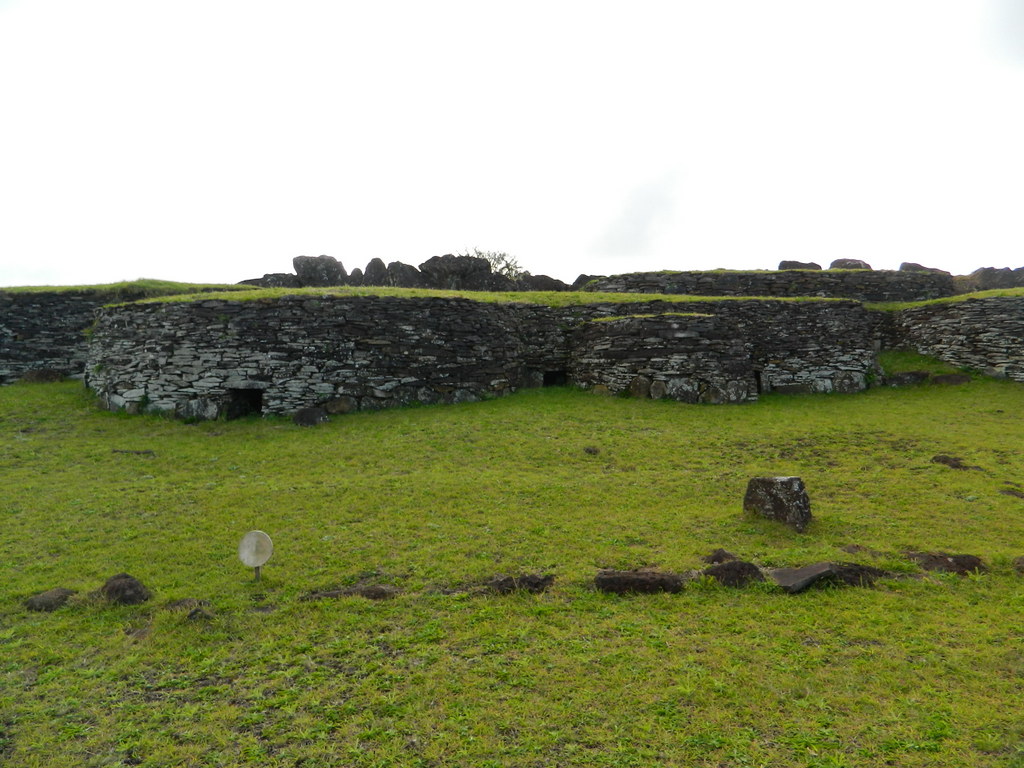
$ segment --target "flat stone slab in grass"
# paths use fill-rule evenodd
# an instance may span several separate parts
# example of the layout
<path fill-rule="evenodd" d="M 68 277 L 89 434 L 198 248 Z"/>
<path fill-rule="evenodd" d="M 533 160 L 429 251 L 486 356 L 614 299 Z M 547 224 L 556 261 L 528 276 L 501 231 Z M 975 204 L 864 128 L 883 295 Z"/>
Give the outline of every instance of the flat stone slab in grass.
<path fill-rule="evenodd" d="M 798 477 L 756 477 L 749 480 L 744 500 L 744 511 L 784 523 L 798 532 L 803 532 L 811 520 L 811 511 L 809 498 L 802 479 Z"/>
<path fill-rule="evenodd" d="M 789 593 L 798 593 L 817 583 L 844 584 L 852 586 L 871 586 L 876 578 L 887 575 L 884 571 L 868 566 L 851 563 L 820 562 L 797 568 L 782 568 L 771 571 L 770 576 L 776 584 Z"/>
<path fill-rule="evenodd" d="M 29 597 L 25 602 L 25 605 L 29 610 L 43 612 L 51 612 L 59 608 L 65 604 L 69 598 L 77 593 L 76 590 L 64 588 L 54 588 Z"/>
<path fill-rule="evenodd" d="M 980 557 L 967 554 L 952 554 L 941 552 L 905 552 L 906 555 L 923 569 L 929 571 L 951 573 L 959 575 L 965 575 L 972 573 L 984 572 L 988 570 Z"/>
<path fill-rule="evenodd" d="M 676 573 L 647 570 L 623 571 L 606 569 L 599 572 L 595 579 L 595 587 L 601 591 L 619 594 L 668 592 L 673 593 L 681 591 L 683 584 L 683 577 Z"/>

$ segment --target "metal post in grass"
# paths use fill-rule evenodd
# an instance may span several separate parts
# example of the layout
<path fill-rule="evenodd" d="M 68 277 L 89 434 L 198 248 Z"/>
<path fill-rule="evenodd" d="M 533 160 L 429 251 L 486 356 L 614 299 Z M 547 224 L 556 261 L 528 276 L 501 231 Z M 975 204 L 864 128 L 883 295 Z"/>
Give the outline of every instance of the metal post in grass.
<path fill-rule="evenodd" d="M 270 558 L 273 553 L 273 544 L 271 539 L 265 532 L 258 530 L 253 530 L 244 535 L 239 544 L 238 551 L 239 558 L 244 565 L 254 568 L 255 580 L 260 582 L 261 576 L 261 568 Z"/>

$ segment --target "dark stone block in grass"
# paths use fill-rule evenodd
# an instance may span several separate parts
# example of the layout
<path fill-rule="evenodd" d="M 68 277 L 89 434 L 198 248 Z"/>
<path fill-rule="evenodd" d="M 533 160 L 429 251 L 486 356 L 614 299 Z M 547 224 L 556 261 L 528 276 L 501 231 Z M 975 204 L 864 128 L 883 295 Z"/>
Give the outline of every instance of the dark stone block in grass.
<path fill-rule="evenodd" d="M 25 605 L 29 610 L 43 612 L 51 612 L 59 608 L 65 604 L 70 597 L 76 594 L 76 590 L 64 588 L 53 588 L 30 597 L 25 601 Z"/>
<path fill-rule="evenodd" d="M 524 574 L 516 576 L 501 576 L 490 581 L 487 585 L 490 589 L 500 594 L 508 594 L 518 591 L 523 591 L 533 593 L 542 593 L 550 587 L 555 578 L 553 574 L 540 575 L 536 574 Z"/>
<path fill-rule="evenodd" d="M 756 477 L 749 480 L 744 500 L 744 511 L 784 523 L 798 532 L 803 532 L 811 519 L 810 501 L 803 482 L 800 477 Z"/>
<path fill-rule="evenodd" d="M 139 604 L 150 599 L 151 595 L 150 591 L 138 580 L 126 573 L 120 573 L 107 580 L 100 591 L 103 597 L 116 604 L 127 605 Z"/>
<path fill-rule="evenodd" d="M 702 562 L 709 564 L 718 564 L 739 559 L 736 556 L 722 548 L 716 549 L 710 554 L 702 558 Z"/>
<path fill-rule="evenodd" d="M 598 590 L 617 594 L 669 592 L 673 593 L 681 591 L 684 579 L 678 574 L 645 569 L 641 570 L 627 571 L 604 569 L 595 578 L 595 585 Z"/>
<path fill-rule="evenodd" d="M 758 567 L 752 563 L 735 559 L 711 566 L 703 571 L 704 575 L 712 577 L 722 585 L 730 587 L 742 587 L 752 582 L 764 582 L 764 577 Z"/>
<path fill-rule="evenodd" d="M 942 454 L 940 454 L 932 457 L 931 462 L 942 464 L 954 469 L 965 470 L 981 470 L 982 468 L 976 465 L 967 465 L 958 457 Z"/>
<path fill-rule="evenodd" d="M 952 554 L 941 552 L 905 552 L 906 556 L 916 563 L 925 571 L 952 573 L 959 575 L 984 572 L 988 570 L 980 557 L 967 554 Z"/>
<path fill-rule="evenodd" d="M 293 421 L 296 425 L 305 427 L 316 426 L 329 421 L 329 417 L 327 411 L 321 407 L 300 408 L 293 416 Z"/>
<path fill-rule="evenodd" d="M 1024 556 L 1017 556 L 1012 562 L 1013 567 L 1018 575 L 1024 576 Z"/>
<path fill-rule="evenodd" d="M 1004 488 L 999 491 L 1002 494 L 1011 496 L 1020 499 L 1024 499 L 1024 491 L 1014 488 Z"/>
<path fill-rule="evenodd" d="M 887 575 L 884 571 L 868 566 L 852 563 L 819 562 L 804 567 L 776 569 L 770 573 L 772 580 L 788 593 L 799 593 L 815 584 L 843 584 L 851 586 L 871 586 L 877 578 Z"/>

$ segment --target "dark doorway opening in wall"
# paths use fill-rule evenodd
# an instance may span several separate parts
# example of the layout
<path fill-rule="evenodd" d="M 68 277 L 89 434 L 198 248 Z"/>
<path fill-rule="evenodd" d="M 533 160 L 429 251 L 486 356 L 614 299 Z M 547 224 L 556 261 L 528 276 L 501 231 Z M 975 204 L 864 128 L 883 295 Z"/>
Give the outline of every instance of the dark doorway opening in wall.
<path fill-rule="evenodd" d="M 759 370 L 754 370 L 753 374 L 755 379 L 756 393 L 759 395 L 763 393 L 762 372 Z"/>
<path fill-rule="evenodd" d="M 263 391 L 258 389 L 228 389 L 229 398 L 224 408 L 224 415 L 227 420 L 236 419 L 251 415 L 261 415 L 263 406 Z"/>
<path fill-rule="evenodd" d="M 568 383 L 568 375 L 566 370 L 557 370 L 555 371 L 545 371 L 543 375 L 542 387 L 559 386 L 566 386 Z"/>

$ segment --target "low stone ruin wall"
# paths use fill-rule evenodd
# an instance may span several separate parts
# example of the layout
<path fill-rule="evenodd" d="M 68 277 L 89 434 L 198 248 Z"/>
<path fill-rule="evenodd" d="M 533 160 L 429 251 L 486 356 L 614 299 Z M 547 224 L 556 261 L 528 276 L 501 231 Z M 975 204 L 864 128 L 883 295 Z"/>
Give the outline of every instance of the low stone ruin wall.
<path fill-rule="evenodd" d="M 570 379 L 579 386 L 613 393 L 628 392 L 635 396 L 659 399 L 665 397 L 685 402 L 718 404 L 746 402 L 757 398 L 758 388 L 750 347 L 730 323 L 711 315 L 662 314 L 649 316 L 635 315 L 594 320 L 583 324 L 575 335 L 570 372 Z"/>
<path fill-rule="evenodd" d="M 87 383 L 110 409 L 166 411 L 184 418 L 233 417 L 255 412 L 284 414 L 319 405 L 334 413 L 420 403 L 451 403 L 507 394 L 521 387 L 574 383 L 587 387 L 601 385 L 615 391 L 641 376 L 634 394 L 705 402 L 731 402 L 755 398 L 758 391 L 845 392 L 863 389 L 876 361 L 868 315 L 858 303 L 839 301 L 744 301 L 608 303 L 560 308 L 518 304 L 488 304 L 463 298 L 299 297 L 235 302 L 222 300 L 124 305 L 102 309 L 90 340 L 86 374 Z M 664 318 L 593 322 L 626 315 L 660 315 Z M 690 311 L 714 317 L 672 319 Z"/>
<path fill-rule="evenodd" d="M 585 285 L 582 290 L 600 292 L 653 293 L 710 296 L 788 297 L 834 297 L 876 302 L 905 302 L 925 300 L 955 295 L 954 284 L 951 275 L 925 272 L 854 270 L 787 270 L 771 272 L 699 271 L 634 273 L 597 279 Z"/>
<path fill-rule="evenodd" d="M 11 383 L 34 371 L 52 370 L 64 375 L 81 375 L 87 352 L 85 330 L 92 322 L 95 311 L 112 298 L 91 292 L 0 292 L 0 384 Z"/>
<path fill-rule="evenodd" d="M 1004 377 L 1024 383 L 1024 296 L 969 299 L 955 302 L 933 304 L 899 311 L 892 320 L 893 334 L 892 344 L 913 349 L 921 353 L 939 358 L 953 365 L 977 370 L 991 376 Z"/>
<path fill-rule="evenodd" d="M 210 301 L 140 304 L 104 309 L 91 339 L 86 381 L 111 409 L 170 411 L 183 418 L 233 417 L 251 413 L 290 413 L 304 407 L 322 405 L 332 412 L 381 408 L 412 403 L 450 403 L 504 394 L 523 384 L 521 341 L 509 315 L 500 306 L 459 299 L 396 299 L 384 297 L 288 297 L 271 301 Z"/>

